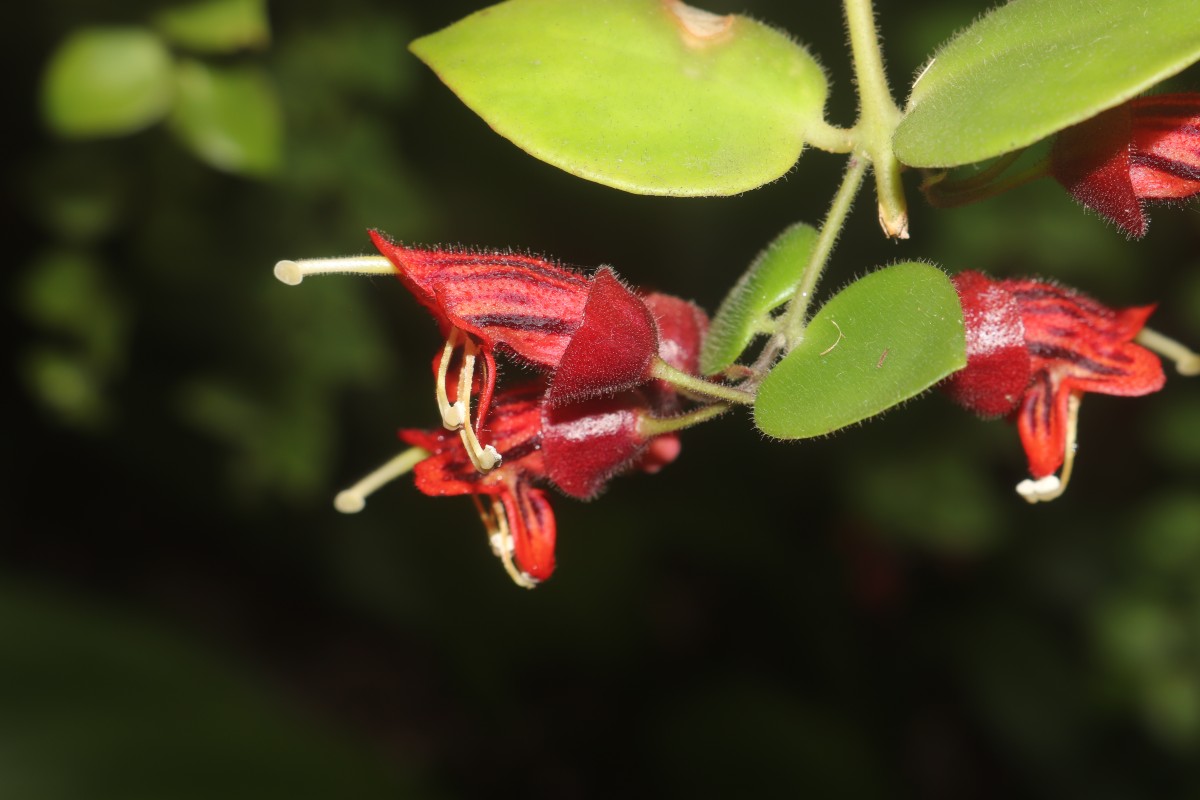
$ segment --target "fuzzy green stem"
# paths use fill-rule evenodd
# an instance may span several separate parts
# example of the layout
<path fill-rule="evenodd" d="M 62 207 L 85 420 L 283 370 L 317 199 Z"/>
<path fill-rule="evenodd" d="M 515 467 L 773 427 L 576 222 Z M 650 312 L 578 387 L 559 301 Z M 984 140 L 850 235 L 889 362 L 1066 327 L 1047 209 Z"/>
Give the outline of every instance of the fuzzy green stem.
<path fill-rule="evenodd" d="M 670 417 L 642 417 L 638 423 L 638 432 L 642 437 L 647 439 L 657 436 L 682 430 L 704 423 L 723 414 L 733 407 L 730 403 L 718 402 L 681 414 Z"/>
<path fill-rule="evenodd" d="M 805 129 L 804 136 L 806 143 L 817 149 L 836 154 L 851 153 L 855 145 L 855 129 L 840 128 L 829 124 L 823 120 L 819 120 Z"/>
<path fill-rule="evenodd" d="M 855 197 L 864 177 L 867 164 L 865 159 L 852 157 L 849 162 L 840 187 L 831 204 L 807 264 L 794 290 L 790 304 L 783 318 L 775 344 L 766 348 L 770 355 L 763 353 L 767 361 L 761 368 L 765 370 L 780 350 L 789 351 L 802 340 L 813 292 L 848 216 Z"/>
<path fill-rule="evenodd" d="M 907 205 L 900 176 L 902 168 L 892 149 L 892 137 L 903 115 L 892 98 L 885 73 L 871 0 L 842 0 L 849 34 L 859 98 L 859 118 L 854 129 L 857 151 L 871 161 L 875 175 L 880 225 L 889 238 L 907 239 Z"/>
<path fill-rule="evenodd" d="M 656 356 L 651 367 L 651 376 L 664 381 L 680 392 L 694 398 L 712 401 L 722 401 L 743 405 L 752 405 L 754 401 L 753 395 L 743 390 L 723 384 L 716 383 L 691 375 L 676 368 Z"/>

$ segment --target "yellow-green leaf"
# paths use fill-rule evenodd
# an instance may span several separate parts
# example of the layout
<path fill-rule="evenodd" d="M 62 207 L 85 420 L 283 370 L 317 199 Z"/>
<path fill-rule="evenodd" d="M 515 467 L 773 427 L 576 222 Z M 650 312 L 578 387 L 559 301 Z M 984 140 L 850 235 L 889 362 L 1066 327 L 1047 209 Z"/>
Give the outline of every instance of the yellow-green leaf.
<path fill-rule="evenodd" d="M 1014 0 L 979 19 L 944 45 L 912 88 L 907 115 L 895 133 L 895 152 L 902 162 L 917 167 L 950 167 L 984 160 L 1028 145 L 1128 100 L 1200 59 L 1200 7 L 1192 0 Z"/>
<path fill-rule="evenodd" d="M 630 192 L 682 196 L 735 194 L 777 179 L 791 168 L 804 146 L 806 129 L 821 120 L 826 91 L 826 77 L 811 56 L 787 35 L 742 16 L 717 16 L 672 0 L 607 0 L 599 3 L 574 0 L 510 0 L 477 13 L 437 33 L 414 41 L 410 47 L 465 103 L 499 133 L 530 154 L 578 176 Z"/>

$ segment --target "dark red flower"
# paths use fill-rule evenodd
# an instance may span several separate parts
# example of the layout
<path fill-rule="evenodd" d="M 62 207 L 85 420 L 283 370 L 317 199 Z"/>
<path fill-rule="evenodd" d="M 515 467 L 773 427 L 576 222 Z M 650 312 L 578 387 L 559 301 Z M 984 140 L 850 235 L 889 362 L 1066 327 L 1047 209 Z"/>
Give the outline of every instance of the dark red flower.
<path fill-rule="evenodd" d="M 400 279 L 433 314 L 448 337 L 439 364 L 436 393 L 445 428 L 459 431 L 478 469 L 485 472 L 501 460 L 501 451 L 481 441 L 496 380 L 495 350 L 555 376 L 548 393 L 549 402 L 559 404 L 619 393 L 649 380 L 652 363 L 660 348 L 656 319 L 644 300 L 623 284 L 607 266 L 588 277 L 550 260 L 520 253 L 406 247 L 376 230 L 369 233 L 378 250 L 396 267 Z M 477 356 L 485 360 L 483 381 L 476 381 L 475 366 Z M 478 412 L 472 421 L 472 397 L 478 397 Z M 451 365 L 458 365 L 458 377 L 452 380 Z"/>
<path fill-rule="evenodd" d="M 397 274 L 418 300 L 432 311 L 447 340 L 433 361 L 442 430 L 405 429 L 399 435 L 412 446 L 337 496 L 334 506 L 347 514 L 362 510 L 369 494 L 400 475 L 414 470 L 418 489 L 429 495 L 472 495 L 494 546 L 514 581 L 529 587 L 553 573 L 556 525 L 543 485 L 580 499 L 593 499 L 613 476 L 633 468 L 654 473 L 679 456 L 678 430 L 719 415 L 730 406 L 717 400 L 744 402 L 735 388 L 706 383 L 696 375 L 698 355 L 709 320 L 702 310 L 686 301 L 660 294 L 638 295 L 605 266 L 589 277 L 542 258 L 517 253 L 405 247 L 376 230 L 370 236 L 382 255 L 278 262 L 274 274 L 285 283 L 296 286 L 308 275 L 335 273 Z M 498 350 L 542 374 L 496 394 Z M 668 380 L 680 383 L 711 405 L 681 415 L 682 401 Z"/>
<path fill-rule="evenodd" d="M 1138 98 L 1057 134 L 1051 155 L 1050 172 L 1082 204 L 1110 220 L 1133 238 L 1145 236 L 1148 224 L 1143 201 L 1180 200 L 1200 194 L 1200 93 L 1182 93 Z"/>
<path fill-rule="evenodd" d="M 1017 489 L 1031 502 L 1055 498 L 1066 486 L 1073 458 L 1075 421 L 1080 397 L 1086 392 L 1123 396 L 1143 395 L 1159 390 L 1166 380 L 1158 356 L 1134 342 L 1155 306 L 1111 309 L 1075 291 L 1047 282 L 1025 279 L 995 281 L 970 270 L 953 277 L 963 306 L 968 365 L 947 379 L 942 386 L 956 402 L 984 416 L 1010 415 L 1015 418 L 1034 481 L 1024 481 Z M 1053 475 L 1065 463 L 1061 480 Z"/>
<path fill-rule="evenodd" d="M 599 494 L 612 477 L 635 468 L 653 474 L 679 456 L 680 444 L 676 432 L 647 436 L 642 429 L 642 420 L 674 415 L 682 405 L 670 387 L 657 380 L 611 395 L 551 403 L 547 378 L 539 378 L 497 393 L 480 435 L 505 454 L 504 462 L 484 472 L 478 469 L 469 447 L 462 444 L 458 435 L 446 430 L 402 430 L 400 439 L 431 454 L 414 467 L 416 486 L 424 493 L 437 496 L 472 494 L 493 546 L 514 581 L 523 586 L 533 586 L 553 573 L 556 529 L 554 516 L 542 485 L 550 484 L 569 496 L 587 500 Z M 644 298 L 662 358 L 676 368 L 695 375 L 700 347 L 708 324 L 707 316 L 695 305 L 667 295 L 652 294 Z M 456 395 L 461 372 L 449 370 L 447 390 Z M 611 279 L 597 275 L 601 288 Z"/>

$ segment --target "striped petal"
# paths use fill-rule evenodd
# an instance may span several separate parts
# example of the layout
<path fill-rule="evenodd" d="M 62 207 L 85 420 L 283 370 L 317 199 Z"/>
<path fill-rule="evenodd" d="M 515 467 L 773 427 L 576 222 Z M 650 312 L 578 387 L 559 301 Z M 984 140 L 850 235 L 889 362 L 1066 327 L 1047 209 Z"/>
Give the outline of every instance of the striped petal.
<path fill-rule="evenodd" d="M 1130 176 L 1136 194 L 1143 199 L 1183 199 L 1200 193 L 1200 94 L 1188 93 L 1147 97 L 1132 101 L 1132 139 Z"/>
<path fill-rule="evenodd" d="M 426 249 L 406 247 L 376 229 L 369 233 L 378 250 L 396 266 L 400 278 L 419 300 L 430 309 L 444 327 L 456 327 L 476 337 L 487 348 L 500 348 L 531 364 L 551 368 L 557 365 L 572 335 L 581 324 L 591 282 L 585 275 L 565 268 L 551 260 L 520 253 L 455 249 Z"/>

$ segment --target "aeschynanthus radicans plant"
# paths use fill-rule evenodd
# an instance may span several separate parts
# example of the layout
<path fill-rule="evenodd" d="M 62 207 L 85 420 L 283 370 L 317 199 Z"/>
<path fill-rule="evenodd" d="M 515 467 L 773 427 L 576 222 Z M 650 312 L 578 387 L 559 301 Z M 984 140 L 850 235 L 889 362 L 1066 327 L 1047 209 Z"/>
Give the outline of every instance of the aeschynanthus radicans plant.
<path fill-rule="evenodd" d="M 1145 325 L 1155 305 L 1112 308 L 1048 278 L 990 278 L 956 263 L 950 272 L 913 260 L 874 270 L 818 305 L 816 290 L 868 171 L 873 175 L 881 232 L 892 240 L 910 237 L 903 170 L 923 169 L 922 192 L 935 207 L 978 202 L 1046 175 L 1132 238 L 1147 234 L 1144 203 L 1183 200 L 1200 193 L 1200 104 L 1197 93 L 1150 95 L 1154 84 L 1200 60 L 1200 39 L 1165 35 L 1198 19 L 1175 13 L 1174 1 L 1138 9 L 1119 4 L 1096 9 L 1112 34 L 1098 41 L 1076 15 L 1053 13 L 1054 2 L 1014 3 L 994 10 L 945 44 L 914 82 L 903 109 L 888 87 L 870 0 L 843 0 L 860 111 L 854 125 L 840 128 L 825 119 L 826 73 L 797 40 L 743 16 L 713 14 L 673 0 L 510 0 L 412 43 L 411 50 L 496 131 L 530 154 L 577 176 L 627 192 L 674 196 L 735 195 L 789 173 L 805 147 L 848 156 L 821 227 L 790 225 L 738 279 L 713 319 L 684 299 L 632 289 L 609 266 L 583 272 L 522 252 L 410 246 L 371 230 L 378 256 L 279 262 L 275 275 L 291 285 L 314 273 L 394 274 L 433 315 L 445 339 L 433 359 L 433 390 L 441 428 L 401 430 L 408 450 L 337 497 L 338 509 L 357 512 L 374 489 L 411 470 L 424 494 L 473 496 L 494 550 L 515 582 L 531 587 L 554 571 L 557 531 L 547 489 L 591 500 L 620 472 L 656 472 L 680 455 L 679 431 L 711 420 L 737 405 L 752 407 L 758 429 L 781 440 L 820 436 L 879 414 L 937 385 L 970 410 L 1015 421 L 1032 476 L 1016 488 L 1030 503 L 1057 498 L 1066 487 L 1074 464 L 1080 398 L 1087 392 L 1133 397 L 1161 390 L 1165 381 L 1160 355 L 1186 374 L 1200 373 L 1200 356 Z M 1025 30 L 1053 43 L 1035 53 L 1013 45 Z M 521 380 L 507 379 L 506 360 L 526 368 Z M 1084 48 L 1092 57 L 1081 65 L 1062 61 Z M 553 38 L 518 35 L 553 28 Z"/>

